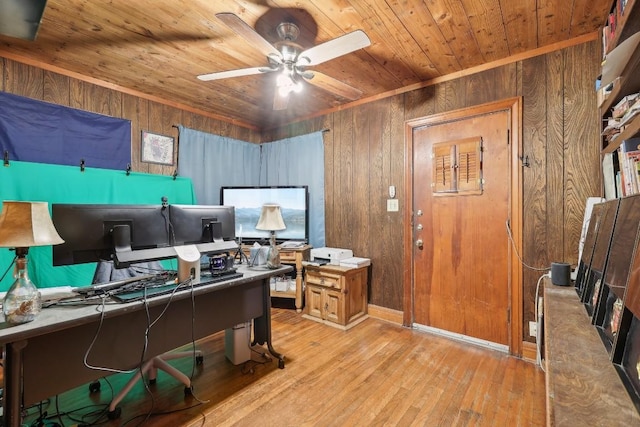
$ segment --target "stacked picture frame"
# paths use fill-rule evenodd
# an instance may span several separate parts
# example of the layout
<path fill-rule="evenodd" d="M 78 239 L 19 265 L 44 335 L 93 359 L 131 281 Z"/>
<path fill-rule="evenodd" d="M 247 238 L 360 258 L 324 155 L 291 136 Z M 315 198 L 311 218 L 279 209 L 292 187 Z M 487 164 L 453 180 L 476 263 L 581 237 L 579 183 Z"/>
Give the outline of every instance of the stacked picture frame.
<path fill-rule="evenodd" d="M 640 194 L 620 199 L 611 200 L 594 206 L 591 217 L 582 257 L 579 263 L 575 284 L 575 288 L 592 323 L 598 332 L 613 364 L 635 405 L 640 413 L 640 253 L 638 246 L 640 235 Z"/>

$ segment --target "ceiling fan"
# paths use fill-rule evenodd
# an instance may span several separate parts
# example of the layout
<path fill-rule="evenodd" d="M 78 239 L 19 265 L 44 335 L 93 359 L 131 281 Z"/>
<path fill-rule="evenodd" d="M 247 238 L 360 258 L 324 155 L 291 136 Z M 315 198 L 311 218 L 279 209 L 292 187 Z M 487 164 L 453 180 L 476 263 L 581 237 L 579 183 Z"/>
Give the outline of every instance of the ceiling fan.
<path fill-rule="evenodd" d="M 307 67 L 314 66 L 370 45 L 370 41 L 367 35 L 361 30 L 357 30 L 305 50 L 295 42 L 299 34 L 299 27 L 293 23 L 287 22 L 280 23 L 276 29 L 280 40 L 273 45 L 265 39 L 246 23 L 236 15 L 232 13 L 219 13 L 215 16 L 250 44 L 266 55 L 268 63 L 266 66 L 245 68 L 200 75 L 196 78 L 205 81 L 259 74 L 279 72 L 276 82 L 277 86 L 272 107 L 276 110 L 286 109 L 291 92 L 301 92 L 303 80 L 315 86 L 350 100 L 358 99 L 361 95 L 361 91 L 345 83 L 320 72 L 307 69 Z"/>

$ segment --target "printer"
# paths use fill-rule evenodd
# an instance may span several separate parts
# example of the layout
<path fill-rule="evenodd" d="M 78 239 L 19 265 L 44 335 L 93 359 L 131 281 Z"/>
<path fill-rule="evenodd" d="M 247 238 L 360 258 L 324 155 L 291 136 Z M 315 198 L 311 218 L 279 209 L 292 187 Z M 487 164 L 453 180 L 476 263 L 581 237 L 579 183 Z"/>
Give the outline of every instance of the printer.
<path fill-rule="evenodd" d="M 310 254 L 311 261 L 316 262 L 324 263 L 328 263 L 334 265 L 340 265 L 340 260 L 353 257 L 353 250 L 336 248 L 324 247 L 320 248 L 312 248 Z"/>

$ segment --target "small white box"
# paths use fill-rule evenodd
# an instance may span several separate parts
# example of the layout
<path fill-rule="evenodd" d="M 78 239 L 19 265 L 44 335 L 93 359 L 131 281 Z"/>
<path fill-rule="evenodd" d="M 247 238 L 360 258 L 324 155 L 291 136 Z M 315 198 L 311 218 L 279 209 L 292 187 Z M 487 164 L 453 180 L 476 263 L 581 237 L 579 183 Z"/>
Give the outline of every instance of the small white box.
<path fill-rule="evenodd" d="M 277 278 L 275 282 L 275 291 L 278 292 L 286 292 L 288 288 L 288 280 L 283 280 L 279 278 Z"/>
<path fill-rule="evenodd" d="M 356 268 L 370 265 L 370 259 L 366 258 L 354 257 L 344 259 L 340 260 L 340 266 L 347 267 Z"/>

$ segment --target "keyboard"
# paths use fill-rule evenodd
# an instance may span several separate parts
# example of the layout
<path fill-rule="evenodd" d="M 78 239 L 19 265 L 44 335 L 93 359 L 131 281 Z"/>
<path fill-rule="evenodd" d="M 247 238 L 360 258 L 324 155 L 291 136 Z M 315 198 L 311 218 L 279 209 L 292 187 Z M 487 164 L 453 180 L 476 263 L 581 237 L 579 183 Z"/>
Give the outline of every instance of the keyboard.
<path fill-rule="evenodd" d="M 120 291 L 113 292 L 111 296 L 117 301 L 123 303 L 135 301 L 143 299 L 173 293 L 177 286 L 175 283 L 165 283 L 161 284 L 153 284 L 132 289 L 130 288 Z M 193 286 L 194 288 L 243 277 L 243 273 L 233 272 L 217 275 L 208 275 L 202 274 L 200 283 L 188 284 L 184 284 L 176 292 L 188 290 Z"/>

